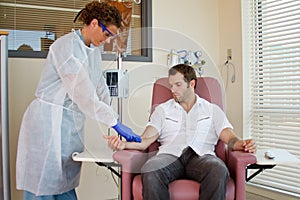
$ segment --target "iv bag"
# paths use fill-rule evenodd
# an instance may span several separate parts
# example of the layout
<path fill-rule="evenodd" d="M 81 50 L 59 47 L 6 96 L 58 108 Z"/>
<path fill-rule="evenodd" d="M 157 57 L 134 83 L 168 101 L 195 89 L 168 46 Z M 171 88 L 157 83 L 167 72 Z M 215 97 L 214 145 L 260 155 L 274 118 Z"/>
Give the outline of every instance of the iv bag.
<path fill-rule="evenodd" d="M 127 46 L 128 37 L 129 33 L 131 20 L 132 10 L 132 1 L 121 1 L 123 2 L 115 1 L 109 1 L 108 3 L 113 6 L 114 6 L 118 9 L 121 14 L 122 20 L 122 27 L 121 27 L 118 35 L 114 38 L 113 38 L 109 44 L 105 44 L 104 49 L 104 51 L 113 51 L 119 53 L 121 53 L 126 52 Z"/>

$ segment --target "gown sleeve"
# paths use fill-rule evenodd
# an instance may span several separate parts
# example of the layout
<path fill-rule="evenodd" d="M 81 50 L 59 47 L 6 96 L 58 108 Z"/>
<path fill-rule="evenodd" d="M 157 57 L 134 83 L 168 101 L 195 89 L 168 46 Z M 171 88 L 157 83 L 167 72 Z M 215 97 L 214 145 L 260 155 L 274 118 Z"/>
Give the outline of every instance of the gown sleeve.
<path fill-rule="evenodd" d="M 98 97 L 96 88 L 90 79 L 88 74 L 84 66 L 85 64 L 84 62 L 73 56 L 70 56 L 62 65 L 57 67 L 57 71 L 63 83 L 70 98 L 78 105 L 79 109 L 83 112 L 89 117 L 98 121 L 105 124 L 110 127 L 115 125 L 117 122 L 116 114 L 106 101 L 110 98 L 105 97 L 105 95 L 109 95 L 107 91 L 102 91 L 103 99 L 107 99 L 103 101 Z"/>
<path fill-rule="evenodd" d="M 97 89 L 96 89 L 98 97 L 99 97 L 99 100 L 107 104 L 108 105 L 110 105 L 110 99 L 111 101 L 110 94 L 108 88 L 106 84 L 105 78 L 102 76 L 101 76 L 97 86 Z"/>

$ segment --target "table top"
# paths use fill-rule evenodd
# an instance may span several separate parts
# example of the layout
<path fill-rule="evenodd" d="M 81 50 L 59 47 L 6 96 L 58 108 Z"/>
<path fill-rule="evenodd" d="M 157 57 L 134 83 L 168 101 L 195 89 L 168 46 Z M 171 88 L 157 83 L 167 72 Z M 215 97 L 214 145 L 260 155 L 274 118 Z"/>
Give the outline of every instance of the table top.
<path fill-rule="evenodd" d="M 268 149 L 258 149 L 255 155 L 256 155 L 257 160 L 256 164 L 261 165 L 279 165 L 277 164 L 285 165 L 296 164 L 300 164 L 300 159 L 299 159 L 288 151 L 284 149 L 280 149 L 270 148 Z M 113 150 L 112 150 L 108 147 L 90 147 L 92 148 L 87 148 L 82 152 L 74 152 L 72 156 L 72 157 L 74 161 L 87 162 L 97 162 L 110 163 L 115 162 L 112 157 L 114 152 Z M 269 159 L 265 157 L 265 151 L 269 151 L 273 153 L 275 157 L 274 159 Z"/>
<path fill-rule="evenodd" d="M 72 157 L 74 161 L 89 162 L 95 162 L 110 163 L 114 162 L 112 155 L 115 152 L 108 147 L 93 147 L 91 148 L 87 148 L 82 152 L 74 152 L 72 155 Z"/>
<path fill-rule="evenodd" d="M 279 165 L 277 164 L 283 165 L 300 164 L 300 160 L 294 155 L 292 154 L 288 151 L 284 149 L 280 149 L 271 148 L 267 149 L 258 149 L 256 153 L 257 163 L 255 164 L 262 165 Z M 272 159 L 265 157 L 265 153 L 266 151 L 270 151 L 275 157 Z"/>

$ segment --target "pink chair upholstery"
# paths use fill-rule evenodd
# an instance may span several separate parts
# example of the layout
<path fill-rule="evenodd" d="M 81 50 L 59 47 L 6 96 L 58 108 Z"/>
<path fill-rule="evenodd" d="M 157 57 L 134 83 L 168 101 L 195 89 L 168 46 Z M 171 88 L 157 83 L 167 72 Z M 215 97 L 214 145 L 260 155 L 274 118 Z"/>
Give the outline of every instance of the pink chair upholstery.
<path fill-rule="evenodd" d="M 116 152 L 113 156 L 115 161 L 119 162 L 122 166 L 122 173 L 121 190 L 122 200 L 142 200 L 142 184 L 141 180 L 140 169 L 149 157 L 155 155 L 158 149 L 159 143 L 155 142 L 146 151 L 124 150 Z M 223 142 L 219 141 L 215 149 L 217 156 L 221 158 L 228 167 L 230 174 L 230 178 L 227 187 L 226 200 L 245 200 L 245 191 L 246 169 L 247 165 L 252 164 L 256 162 L 256 157 L 252 154 L 239 151 L 229 151 L 227 155 L 226 145 Z M 180 179 L 182 180 L 176 180 L 169 184 L 169 189 L 171 200 L 188 200 L 199 199 L 199 190 L 201 186 L 199 183 L 192 180 Z M 197 78 L 197 85 L 195 91 L 199 96 L 219 106 L 223 109 L 222 92 L 219 83 L 215 78 L 208 77 Z M 155 82 L 153 87 L 152 104 L 152 111 L 159 104 L 173 97 L 172 96 L 167 78 L 161 78 Z"/>

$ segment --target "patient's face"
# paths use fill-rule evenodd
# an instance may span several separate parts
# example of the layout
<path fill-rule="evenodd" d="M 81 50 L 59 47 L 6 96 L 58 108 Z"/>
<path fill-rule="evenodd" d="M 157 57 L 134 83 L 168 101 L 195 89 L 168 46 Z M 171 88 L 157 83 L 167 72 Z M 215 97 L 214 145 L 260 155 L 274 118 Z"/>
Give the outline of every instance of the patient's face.
<path fill-rule="evenodd" d="M 181 73 L 177 73 L 174 75 L 170 75 L 169 78 L 169 83 L 171 87 L 171 90 L 173 94 L 175 100 L 180 103 L 180 102 L 185 101 L 185 99 L 189 97 L 192 90 L 191 91 L 191 87 L 189 87 L 188 83 L 184 81 L 184 77 Z"/>

